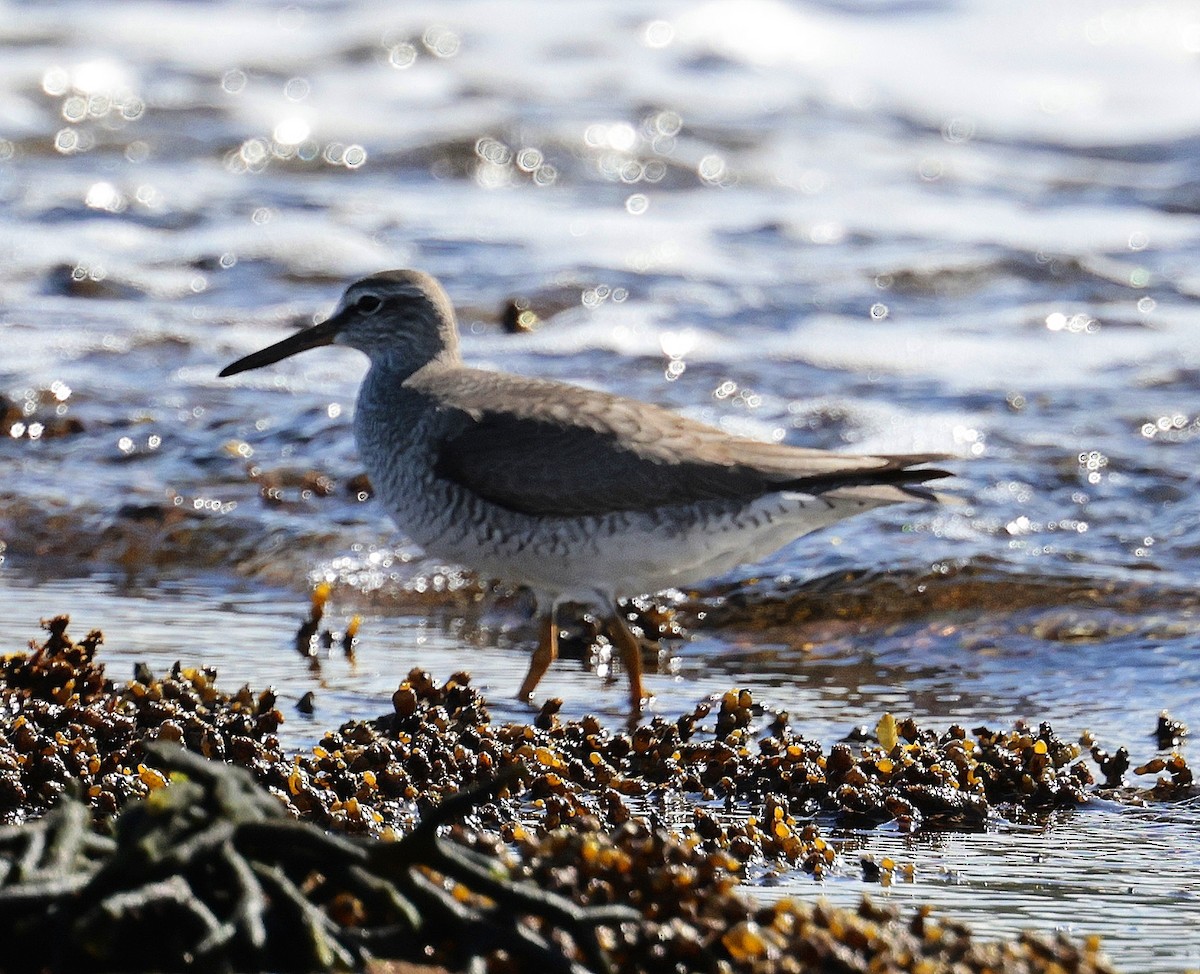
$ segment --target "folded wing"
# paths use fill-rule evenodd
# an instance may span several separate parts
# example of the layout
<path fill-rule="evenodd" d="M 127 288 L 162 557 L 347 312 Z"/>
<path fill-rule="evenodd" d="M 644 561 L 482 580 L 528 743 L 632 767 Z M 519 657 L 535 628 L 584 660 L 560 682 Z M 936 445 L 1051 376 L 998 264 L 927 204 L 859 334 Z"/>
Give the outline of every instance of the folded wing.
<path fill-rule="evenodd" d="M 887 486 L 902 491 L 894 499 L 934 497 L 919 484 L 950 475 L 947 471 L 920 466 L 945 457 L 933 453 L 883 456 L 843 454 L 743 439 L 653 405 L 564 384 L 468 369 L 427 367 L 408 379 L 406 386 L 433 399 L 448 416 L 450 433 L 437 445 L 437 471 L 492 503 L 534 516 L 578 516 L 616 511 L 644 511 L 714 500 L 747 500 L 784 489 L 817 494 L 848 488 Z"/>

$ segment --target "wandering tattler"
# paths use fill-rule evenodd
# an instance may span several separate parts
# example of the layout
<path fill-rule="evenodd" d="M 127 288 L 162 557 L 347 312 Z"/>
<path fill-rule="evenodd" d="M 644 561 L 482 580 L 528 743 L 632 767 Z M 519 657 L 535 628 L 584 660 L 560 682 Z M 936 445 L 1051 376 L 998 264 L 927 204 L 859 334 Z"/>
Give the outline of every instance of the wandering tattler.
<path fill-rule="evenodd" d="M 358 395 L 354 426 L 359 453 L 375 489 L 401 529 L 429 554 L 467 566 L 483 576 L 522 583 L 534 590 L 540 611 L 539 643 L 518 694 L 527 700 L 557 653 L 556 609 L 563 601 L 599 604 L 607 614 L 607 628 L 623 659 L 634 709 L 644 700 L 640 645 L 616 605 L 616 599 L 694 583 L 763 557 L 797 537 L 865 510 L 897 502 L 937 499 L 923 483 L 949 473 L 921 465 L 943 457 L 933 454 L 851 455 L 740 438 L 650 404 L 582 387 L 467 367 L 461 360 L 455 311 L 438 280 L 419 271 L 399 270 L 377 273 L 348 287 L 332 317 L 225 367 L 221 377 L 265 366 L 309 348 L 336 343 L 364 351 L 371 363 Z"/>

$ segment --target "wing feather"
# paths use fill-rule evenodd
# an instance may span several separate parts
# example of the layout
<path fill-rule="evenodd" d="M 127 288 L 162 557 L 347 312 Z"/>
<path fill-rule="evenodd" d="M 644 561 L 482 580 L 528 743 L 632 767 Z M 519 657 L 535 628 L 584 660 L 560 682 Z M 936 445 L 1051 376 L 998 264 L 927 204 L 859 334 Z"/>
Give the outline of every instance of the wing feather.
<path fill-rule="evenodd" d="M 431 398 L 450 421 L 444 425 L 450 432 L 437 446 L 436 470 L 494 504 L 536 516 L 576 516 L 617 511 L 641 511 L 713 500 L 747 500 L 786 488 L 814 493 L 853 486 L 917 484 L 949 475 L 945 470 L 909 468 L 944 458 L 934 453 L 885 456 L 843 454 L 739 438 L 660 407 L 567 384 L 460 367 L 428 366 L 410 377 L 404 385 Z"/>

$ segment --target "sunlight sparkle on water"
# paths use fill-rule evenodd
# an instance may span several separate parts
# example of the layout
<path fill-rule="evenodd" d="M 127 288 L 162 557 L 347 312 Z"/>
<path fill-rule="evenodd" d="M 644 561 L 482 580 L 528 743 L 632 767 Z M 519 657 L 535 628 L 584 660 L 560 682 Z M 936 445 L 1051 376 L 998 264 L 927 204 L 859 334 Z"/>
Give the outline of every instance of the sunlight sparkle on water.
<path fill-rule="evenodd" d="M 622 152 L 629 152 L 637 142 L 637 133 L 633 126 L 623 122 L 618 123 L 596 123 L 588 126 L 584 134 L 584 139 L 587 145 L 598 148 L 607 147 Z"/>
<path fill-rule="evenodd" d="M 677 331 L 671 330 L 664 331 L 660 336 L 660 345 L 665 355 L 672 359 L 680 359 L 684 357 L 695 348 L 697 341 L 697 333 L 690 328 Z"/>
<path fill-rule="evenodd" d="M 417 61 L 417 49 L 412 43 L 405 41 L 388 47 L 388 62 L 391 67 L 401 70 L 409 68 Z"/>
<path fill-rule="evenodd" d="M 85 204 L 90 208 L 115 213 L 123 211 L 126 207 L 126 200 L 112 184 L 107 182 L 98 182 L 90 186 L 85 197 Z"/>
<path fill-rule="evenodd" d="M 278 122 L 273 131 L 273 137 L 275 141 L 283 145 L 296 146 L 308 138 L 311 132 L 311 127 L 307 121 L 299 116 L 289 116 Z"/>
<path fill-rule="evenodd" d="M 458 53 L 461 46 L 461 40 L 458 35 L 447 27 L 440 25 L 432 25 L 424 33 L 422 41 L 427 51 L 437 57 L 442 58 L 452 58 Z"/>
<path fill-rule="evenodd" d="M 838 46 L 839 37 L 825 28 L 819 18 L 776 0 L 743 0 L 739 4 L 711 3 L 699 5 L 677 20 L 675 33 L 684 42 L 703 43 L 749 63 L 761 65 L 817 61 Z"/>
<path fill-rule="evenodd" d="M 668 46 L 674 38 L 675 33 L 674 28 L 669 22 L 661 20 L 655 20 L 645 26 L 642 33 L 643 41 L 650 48 L 662 48 Z"/>
<path fill-rule="evenodd" d="M 237 94 L 245 89 L 247 82 L 247 76 L 241 69 L 231 69 L 223 74 L 221 86 L 223 90 L 229 94 Z"/>
<path fill-rule="evenodd" d="M 286 98 L 291 101 L 300 101 L 305 99 L 309 95 L 311 88 L 309 81 L 303 77 L 292 77 L 286 84 L 284 88 L 284 93 Z"/>
<path fill-rule="evenodd" d="M 1099 322 L 1087 314 L 1079 313 L 1068 315 L 1061 312 L 1053 312 L 1046 317 L 1045 322 L 1047 329 L 1054 332 L 1065 332 L 1075 334 L 1085 333 L 1090 334 L 1099 330 Z"/>

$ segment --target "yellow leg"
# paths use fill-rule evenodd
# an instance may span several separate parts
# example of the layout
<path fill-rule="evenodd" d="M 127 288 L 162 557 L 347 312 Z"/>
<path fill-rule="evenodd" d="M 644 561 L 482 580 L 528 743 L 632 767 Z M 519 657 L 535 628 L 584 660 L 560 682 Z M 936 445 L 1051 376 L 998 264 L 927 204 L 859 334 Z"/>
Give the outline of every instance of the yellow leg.
<path fill-rule="evenodd" d="M 543 616 L 540 622 L 538 645 L 531 659 L 529 670 L 518 692 L 518 699 L 529 700 L 540 680 L 557 656 L 558 630 L 554 608 L 550 612 Z"/>
<path fill-rule="evenodd" d="M 648 698 L 643 686 L 642 675 L 643 671 L 640 642 L 630 630 L 617 608 L 609 618 L 609 633 L 619 651 L 628 676 L 629 684 L 630 701 L 634 710 L 640 712 L 643 701 Z"/>

